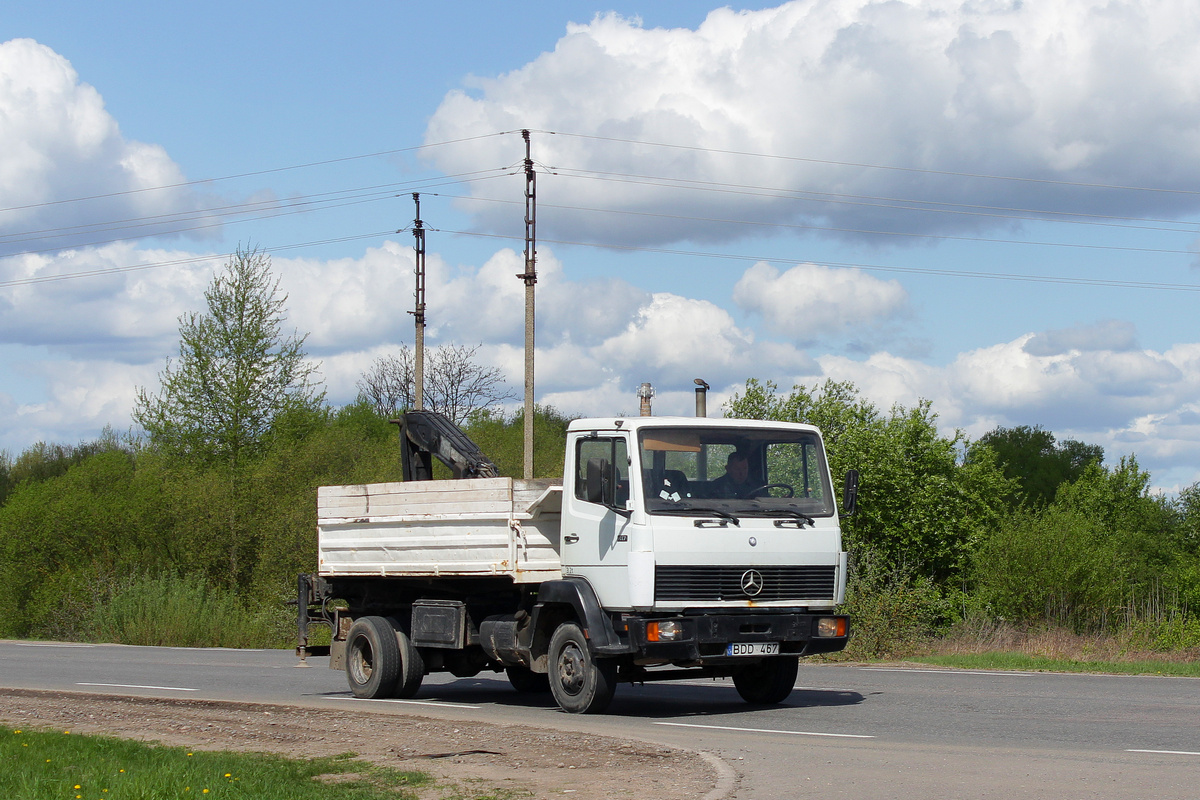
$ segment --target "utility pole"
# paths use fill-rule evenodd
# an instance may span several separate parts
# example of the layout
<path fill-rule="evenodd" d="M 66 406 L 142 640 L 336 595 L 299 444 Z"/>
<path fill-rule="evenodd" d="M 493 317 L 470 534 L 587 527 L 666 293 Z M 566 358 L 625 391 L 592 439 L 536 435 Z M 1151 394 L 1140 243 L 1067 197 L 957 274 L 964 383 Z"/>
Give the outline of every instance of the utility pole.
<path fill-rule="evenodd" d="M 524 422 L 524 457 L 523 474 L 526 481 L 534 477 L 533 453 L 534 449 L 534 361 L 535 327 L 536 241 L 536 177 L 531 156 L 530 131 L 521 130 L 526 150 L 524 165 L 526 179 L 525 198 L 525 272 L 516 276 L 525 283 Z"/>
<path fill-rule="evenodd" d="M 416 208 L 416 216 L 413 227 L 413 233 L 415 241 L 415 310 L 411 312 L 415 319 L 415 349 L 414 402 L 415 410 L 423 410 L 424 345 L 425 311 L 425 233 L 420 213 L 419 193 L 413 192 L 413 197 Z"/>

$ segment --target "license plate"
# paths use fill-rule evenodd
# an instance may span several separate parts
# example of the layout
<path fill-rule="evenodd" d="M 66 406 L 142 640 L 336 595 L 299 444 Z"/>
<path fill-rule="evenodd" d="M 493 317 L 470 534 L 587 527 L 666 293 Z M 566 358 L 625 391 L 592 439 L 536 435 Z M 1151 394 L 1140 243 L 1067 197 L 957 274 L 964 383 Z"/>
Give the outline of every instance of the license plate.
<path fill-rule="evenodd" d="M 732 643 L 726 646 L 726 656 L 761 656 L 778 655 L 780 650 L 780 642 L 759 642 L 755 643 Z"/>

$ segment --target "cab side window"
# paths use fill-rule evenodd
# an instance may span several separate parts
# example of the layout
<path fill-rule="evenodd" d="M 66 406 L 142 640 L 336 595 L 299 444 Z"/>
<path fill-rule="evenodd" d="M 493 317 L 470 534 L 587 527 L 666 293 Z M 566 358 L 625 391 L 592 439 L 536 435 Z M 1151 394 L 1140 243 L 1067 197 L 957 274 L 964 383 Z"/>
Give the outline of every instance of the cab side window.
<path fill-rule="evenodd" d="M 576 457 L 575 496 L 584 501 L 613 507 L 624 508 L 629 496 L 628 463 L 627 446 L 624 438 L 591 438 L 578 441 Z"/>

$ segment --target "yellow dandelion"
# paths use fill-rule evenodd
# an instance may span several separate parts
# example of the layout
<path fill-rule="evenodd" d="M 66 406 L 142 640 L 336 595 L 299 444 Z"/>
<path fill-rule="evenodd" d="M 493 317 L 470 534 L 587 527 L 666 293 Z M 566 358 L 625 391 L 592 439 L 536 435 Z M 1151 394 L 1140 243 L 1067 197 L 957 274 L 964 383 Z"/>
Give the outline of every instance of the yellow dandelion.
<path fill-rule="evenodd" d="M 120 773 L 124 773 L 126 771 L 123 769 L 124 768 L 120 769 L 119 770 Z"/>
<path fill-rule="evenodd" d="M 224 777 L 228 778 L 231 777 L 231 773 L 226 773 L 225 772 Z"/>
<path fill-rule="evenodd" d="M 69 730 L 65 730 L 62 732 L 66 735 L 69 735 L 70 733 L 70 731 Z"/>
<path fill-rule="evenodd" d="M 186 754 L 188 757 L 192 757 L 193 755 L 194 754 L 190 752 Z"/>
<path fill-rule="evenodd" d="M 77 790 L 81 789 L 81 785 L 76 784 L 73 788 Z"/>
<path fill-rule="evenodd" d="M 20 730 L 16 730 L 15 729 L 14 734 L 19 734 L 23 732 Z"/>
<path fill-rule="evenodd" d="M 205 788 L 202 792 L 203 794 L 207 794 L 209 793 L 209 789 Z"/>

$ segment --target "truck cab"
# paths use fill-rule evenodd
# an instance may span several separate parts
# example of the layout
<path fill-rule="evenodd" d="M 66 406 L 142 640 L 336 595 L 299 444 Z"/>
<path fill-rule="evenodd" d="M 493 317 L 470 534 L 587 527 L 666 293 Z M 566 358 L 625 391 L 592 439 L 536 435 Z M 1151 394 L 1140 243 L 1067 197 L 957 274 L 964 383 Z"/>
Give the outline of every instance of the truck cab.
<path fill-rule="evenodd" d="M 604 608 L 629 611 L 681 612 L 700 605 L 708 609 L 832 608 L 844 599 L 846 565 L 832 485 L 819 430 L 807 425 L 739 420 L 652 417 L 608 420 L 578 420 L 569 424 L 560 556 L 564 575 L 588 581 Z M 725 468 L 740 463 L 741 481 L 733 480 Z"/>

